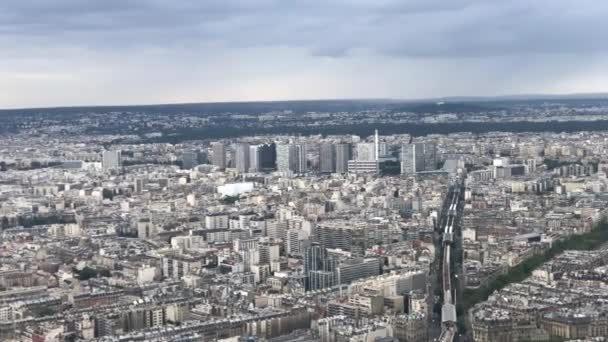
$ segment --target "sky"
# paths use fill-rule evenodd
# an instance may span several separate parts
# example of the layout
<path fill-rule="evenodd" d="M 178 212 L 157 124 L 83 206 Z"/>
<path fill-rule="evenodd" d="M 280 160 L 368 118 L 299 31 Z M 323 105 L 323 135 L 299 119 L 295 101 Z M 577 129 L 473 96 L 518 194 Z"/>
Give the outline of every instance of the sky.
<path fill-rule="evenodd" d="M 216 0 L 1 0 L 0 5 L 0 108 L 58 106 L 312 99 L 379 98 L 410 99 L 450 96 L 488 96 L 514 94 L 562 94 L 608 92 L 608 1 L 592 0 Z"/>

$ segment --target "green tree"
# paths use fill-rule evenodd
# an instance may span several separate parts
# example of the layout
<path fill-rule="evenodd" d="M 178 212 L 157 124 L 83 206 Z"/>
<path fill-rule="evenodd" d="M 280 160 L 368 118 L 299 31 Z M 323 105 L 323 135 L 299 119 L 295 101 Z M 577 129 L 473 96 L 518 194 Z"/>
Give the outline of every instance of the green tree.
<path fill-rule="evenodd" d="M 78 273 L 78 279 L 83 281 L 86 280 L 96 277 L 98 273 L 97 272 L 96 270 L 87 266 L 80 271 L 76 273 Z"/>

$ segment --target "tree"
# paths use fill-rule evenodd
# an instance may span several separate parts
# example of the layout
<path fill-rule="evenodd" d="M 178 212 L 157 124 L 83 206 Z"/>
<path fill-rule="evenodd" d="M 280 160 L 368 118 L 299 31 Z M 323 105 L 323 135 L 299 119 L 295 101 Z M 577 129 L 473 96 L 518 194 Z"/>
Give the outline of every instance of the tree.
<path fill-rule="evenodd" d="M 103 189 L 103 190 L 102 194 L 104 199 L 108 199 L 113 200 L 114 192 L 108 189 Z"/>
<path fill-rule="evenodd" d="M 98 275 L 101 277 L 111 277 L 112 275 L 110 270 L 103 268 L 105 269 L 101 269 L 98 271 Z"/>
<path fill-rule="evenodd" d="M 235 196 L 226 196 L 221 200 L 223 204 L 233 204 L 240 199 L 238 195 Z"/>
<path fill-rule="evenodd" d="M 93 278 L 97 276 L 97 271 L 94 269 L 87 266 L 80 271 L 79 272 L 77 271 L 79 280 L 87 280 Z"/>

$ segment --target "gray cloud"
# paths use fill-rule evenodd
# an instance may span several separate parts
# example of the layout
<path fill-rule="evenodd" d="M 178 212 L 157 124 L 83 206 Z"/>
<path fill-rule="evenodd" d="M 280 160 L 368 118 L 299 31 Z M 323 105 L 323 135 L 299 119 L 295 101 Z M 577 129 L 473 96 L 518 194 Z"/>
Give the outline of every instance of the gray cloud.
<path fill-rule="evenodd" d="M 407 98 L 460 95 L 487 95 L 534 92 L 592 92 L 608 90 L 608 2 L 591 0 L 186 0 L 1 0 L 0 8 L 0 107 L 81 104 L 290 99 L 299 98 L 392 97 Z"/>
<path fill-rule="evenodd" d="M 69 0 L 5 0 L 0 3 L 0 37 L 17 39 L 23 44 L 44 42 L 69 46 L 102 46 L 108 48 L 119 46 L 164 46 L 168 44 L 196 46 L 212 43 L 232 47 L 271 46 L 288 46 L 308 49 L 313 55 L 343 56 L 354 50 L 365 50 L 380 54 L 451 58 L 455 56 L 469 57 L 535 53 L 576 53 L 602 51 L 608 48 L 603 42 L 608 41 L 608 3 L 594 0 L 571 1 L 567 0 L 513 0 L 509 1 L 491 0 L 411 0 L 407 1 L 387 0 L 364 1 L 360 0 L 239 0 L 175 0 L 171 1 L 149 0 L 115 0 L 93 1 Z"/>

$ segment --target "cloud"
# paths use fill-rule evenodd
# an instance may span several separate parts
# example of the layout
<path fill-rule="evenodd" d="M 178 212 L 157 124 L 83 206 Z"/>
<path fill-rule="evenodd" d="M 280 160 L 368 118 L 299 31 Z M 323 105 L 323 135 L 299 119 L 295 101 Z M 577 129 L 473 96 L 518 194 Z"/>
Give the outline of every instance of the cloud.
<path fill-rule="evenodd" d="M 0 5 L 0 107 L 181 101 L 265 100 L 304 98 L 388 97 L 409 98 L 460 95 L 486 95 L 533 92 L 583 92 L 606 91 L 608 75 L 608 23 L 608 2 L 592 0 L 344 0 L 112 0 L 94 1 L 72 0 L 1 0 Z"/>
<path fill-rule="evenodd" d="M 608 47 L 600 42 L 608 37 L 608 3 L 591 0 L 572 1 L 568 0 L 513 0 L 509 1 L 493 0 L 411 0 L 407 1 L 385 0 L 288 0 L 220 0 L 171 0 L 115 0 L 93 1 L 67 0 L 5 0 L 0 3 L 0 37 L 18 37 L 24 45 L 29 42 L 55 44 L 70 46 L 100 46 L 108 48 L 131 46 L 199 46 L 211 43 L 234 47 L 269 46 L 288 46 L 308 49 L 311 54 L 337 57 L 347 55 L 349 51 L 365 50 L 380 54 L 426 57 L 450 58 L 456 56 L 492 56 L 510 54 L 543 53 L 574 53 L 602 51 Z"/>

